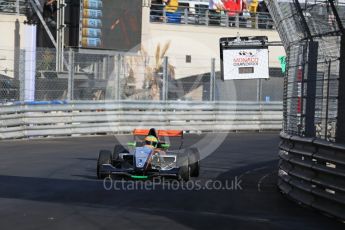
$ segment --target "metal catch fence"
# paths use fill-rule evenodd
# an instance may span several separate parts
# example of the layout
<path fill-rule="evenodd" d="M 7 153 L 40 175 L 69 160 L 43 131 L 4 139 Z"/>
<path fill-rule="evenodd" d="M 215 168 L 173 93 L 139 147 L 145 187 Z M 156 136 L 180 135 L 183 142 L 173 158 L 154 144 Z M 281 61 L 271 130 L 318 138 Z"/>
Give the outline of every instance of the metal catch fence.
<path fill-rule="evenodd" d="M 300 4 L 301 10 L 294 2 L 267 1 L 269 7 L 277 26 L 287 53 L 287 72 L 284 87 L 285 91 L 284 100 L 284 132 L 293 135 L 304 136 L 308 135 L 306 121 L 307 115 L 307 101 L 311 100 L 308 94 L 308 83 L 310 90 L 312 81 L 315 89 L 314 96 L 315 100 L 313 108 L 315 112 L 314 120 L 312 122 L 316 132 L 316 137 L 327 140 L 335 141 L 335 128 L 336 130 L 338 84 L 340 61 L 340 36 L 339 29 L 330 5 L 323 1 L 306 1 Z M 315 69 L 315 76 L 308 76 L 308 69 L 313 61 L 317 69 Z M 313 47 L 309 46 L 310 42 L 309 36 L 317 47 L 317 52 L 311 55 Z M 345 5 L 338 5 L 339 12 L 345 11 Z M 301 14 L 304 15 L 304 23 L 301 23 Z M 316 60 L 311 60 L 316 56 Z"/>
<path fill-rule="evenodd" d="M 60 71 L 56 66 L 56 53 L 54 49 L 37 48 L 34 59 L 26 60 L 25 50 L 18 50 L 18 60 L 9 65 L 12 73 L 7 76 L 5 72 L 0 77 L 1 86 L 0 99 L 2 103 L 18 101 L 86 100 L 141 100 L 164 101 L 180 100 L 187 101 L 282 101 L 283 77 L 272 77 L 267 80 L 262 79 L 222 81 L 219 69 L 220 61 L 215 59 L 200 58 L 194 60 L 193 65 L 178 64 L 185 61 L 185 57 L 167 57 L 162 54 L 154 56 L 150 56 L 141 51 L 137 54 L 112 52 L 107 54 L 83 50 L 67 50 L 64 54 L 64 65 Z M 32 71 L 28 71 L 28 67 L 32 67 Z M 27 75 L 31 76 L 30 81 Z M 10 53 L 15 53 L 13 49 Z"/>
<path fill-rule="evenodd" d="M 282 140 L 279 153 L 280 160 L 279 165 L 279 176 L 278 185 L 281 191 L 290 198 L 300 203 L 319 210 L 342 220 L 345 220 L 344 177 L 345 154 L 344 135 L 345 128 L 343 109 L 341 107 L 344 101 L 342 93 L 344 83 L 342 67 L 344 56 L 345 40 L 343 24 L 345 17 L 345 5 L 332 0 L 324 1 L 305 1 L 301 4 L 298 0 L 290 1 L 284 1 L 268 0 L 267 3 L 287 53 L 287 69 L 284 83 L 283 120 L 283 131 L 281 135 Z"/>

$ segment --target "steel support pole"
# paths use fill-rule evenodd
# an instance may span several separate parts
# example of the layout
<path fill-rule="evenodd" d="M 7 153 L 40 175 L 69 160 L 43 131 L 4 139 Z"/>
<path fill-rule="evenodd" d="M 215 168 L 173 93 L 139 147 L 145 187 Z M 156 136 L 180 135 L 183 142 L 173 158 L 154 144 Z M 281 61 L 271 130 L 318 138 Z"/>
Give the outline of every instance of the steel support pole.
<path fill-rule="evenodd" d="M 229 16 L 226 11 L 225 18 L 225 26 L 228 27 L 229 27 Z"/>
<path fill-rule="evenodd" d="M 186 7 L 184 10 L 184 18 L 185 22 L 183 23 L 188 24 L 188 10 Z"/>
<path fill-rule="evenodd" d="M 21 47 L 20 40 L 20 24 L 18 19 L 17 18 L 15 22 L 14 39 L 14 64 L 13 68 L 14 78 L 17 80 L 19 80 L 20 59 L 20 51 Z"/>
<path fill-rule="evenodd" d="M 66 3 L 65 5 L 65 0 L 58 0 L 57 3 L 57 28 L 56 35 L 57 39 L 56 56 L 56 71 L 59 72 L 63 71 L 64 59 L 64 40 L 65 26 L 64 22 L 65 14 L 65 9 Z"/>
<path fill-rule="evenodd" d="M 20 92 L 19 99 L 20 101 L 24 101 L 25 99 L 25 59 L 26 55 L 25 52 L 26 52 L 24 48 L 23 50 L 19 52 L 19 69 L 18 76 L 20 83 Z"/>
<path fill-rule="evenodd" d="M 164 57 L 163 66 L 163 74 L 162 91 L 162 99 L 163 101 L 167 101 L 168 99 L 168 57 Z"/>
<path fill-rule="evenodd" d="M 116 72 L 114 80 L 114 90 L 115 100 L 120 100 L 121 96 L 120 89 L 121 91 L 120 83 L 120 79 L 121 71 L 122 67 L 121 62 L 122 59 L 120 54 L 118 54 L 116 60 Z"/>
<path fill-rule="evenodd" d="M 259 102 L 263 101 L 262 100 L 262 78 L 260 78 L 259 81 Z"/>
<path fill-rule="evenodd" d="M 68 85 L 67 100 L 73 100 L 74 98 L 74 52 L 71 48 L 69 51 L 69 57 L 68 74 Z"/>
<path fill-rule="evenodd" d="M 324 128 L 325 128 L 324 136 L 327 141 L 328 137 L 328 126 L 329 110 L 329 104 L 330 92 L 330 88 L 331 66 L 331 60 L 328 60 L 326 63 L 328 62 L 328 66 L 327 79 L 327 90 L 326 107 L 325 124 Z"/>
<path fill-rule="evenodd" d="M 238 28 L 239 28 L 239 15 L 237 12 L 235 19 L 235 27 Z"/>
<path fill-rule="evenodd" d="M 211 64 L 210 81 L 210 101 L 214 101 L 215 99 L 215 58 L 212 58 L 211 60 Z"/>
<path fill-rule="evenodd" d="M 102 64 L 102 72 L 99 78 L 100 79 L 101 79 L 105 80 L 109 74 L 109 56 L 105 56 L 107 57 L 103 57 Z"/>
<path fill-rule="evenodd" d="M 319 48 L 318 42 L 313 41 L 309 41 L 308 51 L 307 76 L 307 89 L 306 108 L 305 129 L 305 133 L 306 137 L 315 137 L 316 133 L 315 123 L 315 119 L 316 89 L 317 68 L 318 52 L 318 46 Z"/>
<path fill-rule="evenodd" d="M 345 92 L 345 35 L 341 36 L 340 58 L 339 80 L 338 93 L 338 100 L 337 119 L 336 138 L 336 142 L 339 143 L 345 144 Z"/>
<path fill-rule="evenodd" d="M 256 86 L 256 95 L 257 93 L 256 97 L 256 101 L 259 102 L 260 100 L 260 79 L 257 79 L 256 82 L 257 83 Z"/>
<path fill-rule="evenodd" d="M 260 102 L 262 98 L 261 93 L 262 95 L 262 79 L 260 78 L 258 79 L 257 80 L 257 92 L 256 101 L 259 102 Z"/>
<path fill-rule="evenodd" d="M 166 11 L 164 7 L 163 9 L 163 22 L 166 23 L 167 23 L 168 19 L 167 21 Z"/>

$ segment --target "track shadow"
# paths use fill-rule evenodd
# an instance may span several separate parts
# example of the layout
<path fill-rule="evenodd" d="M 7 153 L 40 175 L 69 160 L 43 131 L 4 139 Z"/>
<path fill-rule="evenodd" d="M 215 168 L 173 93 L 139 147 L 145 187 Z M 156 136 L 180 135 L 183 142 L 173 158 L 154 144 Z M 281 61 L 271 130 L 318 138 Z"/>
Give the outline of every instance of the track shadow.
<path fill-rule="evenodd" d="M 97 161 L 97 157 L 93 158 L 75 158 L 73 159 L 84 161 L 91 161 L 96 162 Z"/>
<path fill-rule="evenodd" d="M 96 175 L 93 176 L 89 175 L 70 175 L 73 177 L 84 178 L 82 179 L 96 180 L 98 179 Z M 93 171 L 95 171 L 94 169 Z"/>
<path fill-rule="evenodd" d="M 140 213 L 167 218 L 186 227 L 194 229 L 207 229 L 211 228 L 220 229 L 288 229 L 294 228 L 299 229 L 316 229 L 330 227 L 334 230 L 344 226 L 332 220 L 300 207 L 281 196 L 278 191 L 259 192 L 245 187 L 241 190 L 206 190 L 190 191 L 181 189 L 169 190 L 158 187 L 154 190 L 139 190 L 129 191 L 117 190 L 106 191 L 103 187 L 103 181 L 94 180 L 96 177 L 76 175 L 91 180 L 74 180 L 11 176 L 0 176 L 0 198 L 16 199 L 72 205 L 76 204 L 82 206 L 102 209 L 119 210 L 130 213 Z M 230 170 L 221 174 L 216 179 L 222 181 L 231 179 L 251 169 L 266 166 L 268 170 L 258 171 L 254 173 L 257 178 L 270 171 L 274 171 L 277 161 L 269 161 Z M 267 183 L 275 183 L 276 178 L 272 176 Z"/>

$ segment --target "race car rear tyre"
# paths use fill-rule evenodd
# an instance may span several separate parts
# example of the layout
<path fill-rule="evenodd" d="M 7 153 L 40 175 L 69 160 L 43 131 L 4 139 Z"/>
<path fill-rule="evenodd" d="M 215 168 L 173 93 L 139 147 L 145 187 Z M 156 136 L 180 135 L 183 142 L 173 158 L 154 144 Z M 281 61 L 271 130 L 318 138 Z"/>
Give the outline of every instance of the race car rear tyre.
<path fill-rule="evenodd" d="M 99 179 L 103 179 L 111 175 L 108 173 L 101 173 L 100 170 L 100 166 L 103 164 L 111 164 L 112 162 L 112 156 L 111 151 L 105 150 L 100 150 L 98 159 L 97 164 L 97 176 Z"/>
<path fill-rule="evenodd" d="M 189 152 L 189 161 L 190 167 L 191 172 L 190 173 L 191 177 L 198 177 L 200 173 L 200 155 L 198 149 L 194 148 L 191 148 Z"/>
<path fill-rule="evenodd" d="M 119 153 L 129 153 L 129 151 L 122 145 L 115 145 L 112 157 L 113 162 L 114 161 L 118 161 L 119 159 Z"/>
<path fill-rule="evenodd" d="M 180 156 L 179 163 L 180 168 L 179 171 L 179 179 L 185 181 L 189 181 L 191 176 L 191 168 L 189 164 L 189 161 L 188 156 Z"/>

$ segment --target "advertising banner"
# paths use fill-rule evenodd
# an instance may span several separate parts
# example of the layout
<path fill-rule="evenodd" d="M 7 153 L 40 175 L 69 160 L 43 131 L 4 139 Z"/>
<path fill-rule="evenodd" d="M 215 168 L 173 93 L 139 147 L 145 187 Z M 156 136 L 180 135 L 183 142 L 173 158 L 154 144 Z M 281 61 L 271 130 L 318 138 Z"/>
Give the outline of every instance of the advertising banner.
<path fill-rule="evenodd" d="M 224 78 L 224 80 L 243 79 L 269 78 L 268 57 L 268 49 L 228 49 L 223 51 Z"/>
<path fill-rule="evenodd" d="M 269 61 L 268 40 L 267 36 L 263 36 L 241 37 L 228 37 L 220 38 L 220 50 L 221 70 L 221 74 L 222 80 L 226 80 L 257 79 L 265 79 L 269 78 Z"/>
<path fill-rule="evenodd" d="M 127 51 L 135 49 L 135 47 L 140 47 L 141 39 L 142 9 L 142 0 L 81 0 L 80 5 L 79 39 L 79 47 L 83 48 L 100 49 L 123 51 Z"/>

